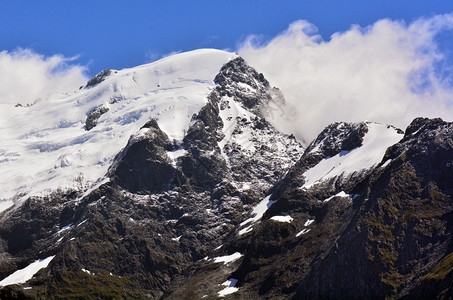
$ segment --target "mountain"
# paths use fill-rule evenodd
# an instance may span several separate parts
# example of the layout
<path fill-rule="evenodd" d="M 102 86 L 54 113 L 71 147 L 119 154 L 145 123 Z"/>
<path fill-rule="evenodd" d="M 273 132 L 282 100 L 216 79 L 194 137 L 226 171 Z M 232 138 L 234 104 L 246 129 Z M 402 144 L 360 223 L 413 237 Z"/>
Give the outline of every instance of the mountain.
<path fill-rule="evenodd" d="M 276 109 L 284 110 L 285 101 L 281 92 L 236 54 L 204 49 L 175 55 L 150 64 L 123 70 L 104 70 L 72 94 L 54 95 L 50 99 L 25 106 L 2 106 L 0 124 L 3 140 L 0 152 L 0 167 L 2 171 L 0 211 L 0 299 L 210 299 L 221 298 L 244 299 L 267 298 L 447 298 L 453 296 L 452 198 L 453 124 L 437 119 L 415 119 L 405 132 L 391 126 L 371 122 L 330 124 L 306 149 L 292 136 L 279 132 L 269 123 Z"/>
<path fill-rule="evenodd" d="M 263 217 L 265 221 L 261 223 L 248 243 L 242 264 L 233 275 L 244 288 L 260 287 L 257 291 L 260 296 L 295 295 L 296 299 L 315 298 L 398 298 L 419 299 L 451 297 L 452 293 L 451 235 L 452 231 L 452 176 L 451 161 L 453 157 L 451 136 L 453 123 L 419 118 L 413 121 L 404 134 L 397 129 L 372 123 L 350 124 L 339 123 L 328 126 L 308 148 L 300 160 L 288 173 L 287 177 L 277 185 L 270 199 L 276 201 Z M 372 157 L 390 144 L 382 158 L 368 168 L 362 169 L 356 168 L 366 161 L 372 162 Z M 319 181 L 313 180 L 313 174 L 323 174 Z M 354 154 L 360 154 L 361 163 Z M 346 172 L 340 174 L 339 169 Z"/>

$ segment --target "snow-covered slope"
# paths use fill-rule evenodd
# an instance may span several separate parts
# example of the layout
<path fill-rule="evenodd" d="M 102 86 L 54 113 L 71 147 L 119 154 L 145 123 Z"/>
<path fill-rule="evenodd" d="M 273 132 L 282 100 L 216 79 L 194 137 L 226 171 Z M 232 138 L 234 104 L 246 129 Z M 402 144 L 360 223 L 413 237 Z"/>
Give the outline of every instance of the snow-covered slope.
<path fill-rule="evenodd" d="M 222 51 L 205 49 L 185 53 L 169 57 L 153 63 L 133 68 L 110 72 L 102 81 L 92 86 L 90 84 L 72 94 L 54 95 L 44 101 L 25 107 L 14 107 L 7 105 L 0 105 L 0 134 L 2 141 L 0 148 L 0 168 L 2 172 L 0 183 L 0 209 L 4 210 L 13 204 L 13 198 L 18 200 L 27 196 L 38 195 L 54 189 L 74 187 L 79 184 L 88 187 L 103 179 L 116 154 L 125 147 L 130 136 L 135 133 L 148 121 L 152 118 L 157 120 L 161 129 L 173 140 L 180 142 L 189 126 L 193 114 L 197 113 L 207 102 L 207 96 L 214 87 L 214 78 L 224 64 L 237 56 L 235 54 Z M 88 115 L 91 123 L 86 127 Z"/>
<path fill-rule="evenodd" d="M 349 151 L 342 151 L 334 156 L 323 159 L 315 166 L 311 168 L 304 173 L 305 181 L 302 188 L 309 188 L 321 182 L 329 180 L 331 178 L 342 176 L 343 178 L 347 178 L 351 176 L 355 173 L 359 173 L 363 170 L 369 170 L 382 161 L 387 148 L 401 140 L 403 136 L 397 129 L 393 127 L 372 122 L 366 122 L 368 130 L 363 139 L 361 146 Z M 311 152 L 317 152 L 316 146 Z"/>

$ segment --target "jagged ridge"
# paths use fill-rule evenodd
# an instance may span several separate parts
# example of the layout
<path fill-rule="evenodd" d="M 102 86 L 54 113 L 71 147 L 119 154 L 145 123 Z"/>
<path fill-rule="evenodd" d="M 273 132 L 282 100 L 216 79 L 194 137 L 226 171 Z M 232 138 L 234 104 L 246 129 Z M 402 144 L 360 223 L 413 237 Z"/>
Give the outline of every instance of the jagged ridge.
<path fill-rule="evenodd" d="M 104 162 L 106 180 L 91 187 L 79 176 L 73 188 L 60 189 L 41 196 L 23 195 L 22 204 L 2 212 L 0 217 L 0 279 L 22 268 L 27 268 L 45 258 L 49 264 L 24 284 L 0 288 L 0 298 L 133 298 L 197 299 L 225 295 L 232 298 L 431 298 L 452 295 L 452 210 L 453 124 L 437 119 L 416 118 L 404 133 L 393 127 L 370 122 L 356 123 L 336 123 L 329 125 L 305 151 L 293 137 L 279 133 L 265 119 L 269 102 L 285 105 L 282 95 L 242 59 L 230 54 L 203 51 L 179 56 L 177 61 L 189 68 L 175 73 L 173 57 L 156 65 L 99 75 L 86 88 L 72 96 L 82 107 L 76 123 L 61 123 L 57 129 L 70 128 L 83 137 L 81 144 L 109 131 L 112 124 L 130 125 L 131 129 L 122 132 L 123 145 Z M 190 73 L 204 59 L 227 62 L 213 74 L 213 67 L 207 67 L 201 81 Z M 170 100 L 152 96 L 173 89 L 193 93 L 191 100 L 180 98 Z M 46 143 L 38 139 L 41 153 L 48 153 L 70 147 L 71 143 Z M 150 74 L 156 75 L 146 88 L 130 93 L 129 88 L 140 84 Z M 144 110 L 143 101 L 162 101 L 158 109 Z M 182 117 L 183 122 L 171 126 L 174 119 L 161 117 L 169 111 L 169 116 Z M 60 157 L 58 169 L 72 163 L 70 157 Z M 188 87 L 187 82 L 198 87 L 196 94 Z M 174 77 L 159 76 L 166 70 Z"/>

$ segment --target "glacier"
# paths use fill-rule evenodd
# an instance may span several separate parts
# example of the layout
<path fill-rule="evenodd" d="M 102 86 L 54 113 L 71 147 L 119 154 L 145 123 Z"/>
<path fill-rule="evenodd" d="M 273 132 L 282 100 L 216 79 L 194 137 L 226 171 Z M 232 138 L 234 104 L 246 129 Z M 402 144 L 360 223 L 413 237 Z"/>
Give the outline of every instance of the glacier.
<path fill-rule="evenodd" d="M 56 189 L 66 189 L 82 186 L 86 189 L 101 182 L 105 182 L 106 174 L 116 155 L 125 147 L 130 136 L 137 132 L 148 121 L 153 118 L 157 120 L 161 129 L 176 143 L 181 142 L 191 123 L 191 119 L 207 102 L 207 97 L 215 87 L 214 78 L 224 64 L 238 56 L 233 53 L 211 49 L 201 49 L 168 57 L 152 63 L 136 67 L 102 74 L 102 81 L 93 86 L 88 85 L 73 93 L 52 95 L 47 99 L 24 107 L 0 104 L 0 134 L 3 139 L 0 149 L 0 167 L 2 171 L 2 177 L 0 181 L 0 212 L 6 210 L 15 203 L 32 196 L 44 195 Z M 101 109 L 102 113 L 97 120 L 97 124 L 88 131 L 84 126 L 90 112 Z"/>

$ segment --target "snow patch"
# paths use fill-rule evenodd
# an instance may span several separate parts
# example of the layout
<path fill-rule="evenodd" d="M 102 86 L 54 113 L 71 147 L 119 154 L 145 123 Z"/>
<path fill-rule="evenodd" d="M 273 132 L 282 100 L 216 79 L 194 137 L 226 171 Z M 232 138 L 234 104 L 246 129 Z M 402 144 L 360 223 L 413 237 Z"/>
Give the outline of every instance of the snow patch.
<path fill-rule="evenodd" d="M 391 163 L 392 159 L 389 159 L 385 161 L 385 162 L 381 167 L 381 168 L 385 168 L 386 167 Z"/>
<path fill-rule="evenodd" d="M 218 257 L 215 257 L 214 260 L 215 263 L 223 262 L 224 264 L 228 264 L 233 262 L 237 260 L 244 255 L 240 254 L 242 253 L 236 252 L 230 255 Z"/>
<path fill-rule="evenodd" d="M 65 235 L 63 235 L 62 234 L 67 231 L 71 229 L 74 225 L 71 223 L 63 227 L 58 231 L 57 230 L 56 235 L 62 235 L 61 237 L 57 240 L 57 244 L 61 242 L 64 239 Z"/>
<path fill-rule="evenodd" d="M 298 233 L 297 232 L 296 237 L 298 237 L 309 232 L 310 231 L 312 230 L 310 229 L 304 228 L 306 229 L 304 229 Z"/>
<path fill-rule="evenodd" d="M 231 278 L 229 279 L 220 285 L 225 286 L 225 288 L 217 293 L 221 297 L 223 297 L 229 294 L 231 294 L 238 291 L 238 288 L 235 287 L 238 281 L 237 279 Z"/>
<path fill-rule="evenodd" d="M 175 168 L 176 167 L 177 161 L 178 158 L 187 154 L 187 150 L 183 149 L 177 149 L 179 150 L 169 151 L 168 150 L 167 154 L 170 158 L 172 160 L 172 164 Z"/>
<path fill-rule="evenodd" d="M 61 228 L 57 233 L 60 233 L 69 229 L 74 225 L 71 223 Z"/>
<path fill-rule="evenodd" d="M 96 275 L 94 273 L 86 269 L 82 268 L 81 270 L 86 273 L 93 276 Z"/>
<path fill-rule="evenodd" d="M 293 221 L 293 218 L 290 216 L 273 216 L 272 218 L 271 216 L 271 220 L 281 222 L 285 222 L 289 223 Z"/>
<path fill-rule="evenodd" d="M 87 222 L 88 219 L 86 219 L 84 220 L 77 225 L 76 227 L 78 227 L 82 225 L 86 222 Z"/>
<path fill-rule="evenodd" d="M 353 195 L 345 193 L 344 191 L 340 191 L 340 192 L 322 201 L 323 202 L 327 202 L 336 197 L 340 197 L 347 198 L 355 199 L 360 195 L 356 194 L 353 194 Z"/>
<path fill-rule="evenodd" d="M 240 190 L 244 191 L 242 190 L 249 190 L 251 187 L 249 183 L 243 183 L 240 189 Z"/>
<path fill-rule="evenodd" d="M 240 224 L 240 227 L 244 226 L 250 223 L 252 223 L 252 224 L 240 230 L 238 234 L 241 235 L 251 231 L 252 229 L 253 224 L 260 220 L 269 207 L 277 201 L 270 200 L 271 195 L 268 195 L 259 203 L 253 208 L 252 213 L 255 216 L 246 220 Z"/>
<path fill-rule="evenodd" d="M 179 242 L 179 241 L 182 236 L 182 235 L 179 236 L 175 238 L 172 238 L 173 241 Z"/>
<path fill-rule="evenodd" d="M 37 260 L 32 263 L 26 267 L 22 269 L 16 271 L 2 280 L 0 282 L 0 286 L 5 286 L 13 284 L 19 284 L 24 283 L 31 279 L 40 269 L 46 268 L 55 256 L 51 256 L 44 259 Z"/>
<path fill-rule="evenodd" d="M 312 219 L 308 219 L 304 224 L 305 227 L 309 226 L 316 220 Z"/>
<path fill-rule="evenodd" d="M 225 145 L 230 142 L 235 142 L 243 148 L 241 149 L 248 150 L 254 152 L 255 150 L 253 145 L 254 144 L 250 142 L 251 138 L 250 128 L 246 128 L 241 134 L 234 136 L 233 135 L 239 119 L 243 119 L 244 118 L 248 120 L 255 117 L 254 115 L 247 110 L 243 108 L 241 104 L 237 102 L 231 97 L 223 97 L 222 101 L 229 104 L 223 109 L 220 109 L 219 114 L 223 122 L 223 126 L 222 130 L 225 136 L 219 143 L 219 146 L 222 151 Z"/>

